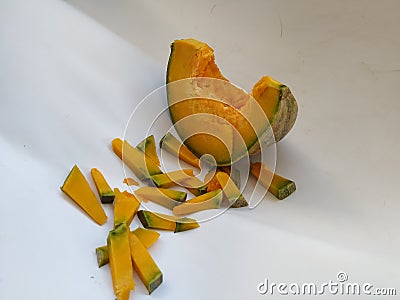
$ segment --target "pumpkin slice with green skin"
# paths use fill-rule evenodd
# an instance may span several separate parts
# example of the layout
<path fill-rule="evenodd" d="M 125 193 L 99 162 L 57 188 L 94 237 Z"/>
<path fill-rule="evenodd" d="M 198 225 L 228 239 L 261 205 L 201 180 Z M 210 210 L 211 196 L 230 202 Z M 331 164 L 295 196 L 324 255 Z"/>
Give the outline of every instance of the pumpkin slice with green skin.
<path fill-rule="evenodd" d="M 134 289 L 135 285 L 133 278 L 133 270 L 131 260 L 131 252 L 128 227 L 123 223 L 109 233 L 107 240 L 107 245 L 109 253 L 109 260 L 114 292 L 118 300 L 129 300 L 130 291 Z"/>
<path fill-rule="evenodd" d="M 116 228 L 119 224 L 124 223 L 129 226 L 137 212 L 140 206 L 140 201 L 132 194 L 126 191 L 122 192 L 116 187 L 114 190 L 115 195 L 114 206 L 114 228 Z"/>
<path fill-rule="evenodd" d="M 160 166 L 160 162 L 156 151 L 156 144 L 155 140 L 154 135 L 150 135 L 150 136 L 146 138 L 135 147 L 144 153 L 149 157 L 159 166 Z"/>
<path fill-rule="evenodd" d="M 237 168 L 229 166 L 225 166 L 223 167 L 219 167 L 215 170 L 216 169 L 211 169 L 206 175 L 204 179 L 207 188 L 207 192 L 213 191 L 218 189 L 222 189 L 222 188 L 218 181 L 216 177 L 217 172 L 224 172 L 228 174 L 238 189 L 240 189 L 240 172 Z"/>
<path fill-rule="evenodd" d="M 144 153 L 132 146 L 126 141 L 117 138 L 112 141 L 112 148 L 114 152 L 128 167 L 140 180 L 144 180 L 149 179 L 153 175 L 163 173 L 154 161 Z"/>
<path fill-rule="evenodd" d="M 114 192 L 109 185 L 104 177 L 104 175 L 96 168 L 92 168 L 91 170 L 91 174 L 97 190 L 101 201 L 103 204 L 108 203 L 113 203 L 115 195 Z"/>
<path fill-rule="evenodd" d="M 186 192 L 171 190 L 163 188 L 149 187 L 141 187 L 134 192 L 137 197 L 141 200 L 147 200 L 155 203 L 169 209 L 172 209 L 186 200 L 187 194 Z"/>
<path fill-rule="evenodd" d="M 139 210 L 137 214 L 140 221 L 145 228 L 165 230 L 177 232 L 185 231 L 197 228 L 200 226 L 194 219 L 183 217 L 185 218 L 178 218 L 180 217 L 165 214 L 157 213 L 145 210 Z"/>
<path fill-rule="evenodd" d="M 138 228 L 131 232 L 130 234 L 134 234 L 142 243 L 146 248 L 150 248 L 158 239 L 160 235 L 159 233 L 153 230 L 152 230 L 139 227 Z M 106 245 L 95 248 L 98 265 L 98 267 L 101 267 L 109 263 L 109 254 L 108 247 L 109 246 Z"/>
<path fill-rule="evenodd" d="M 157 187 L 167 188 L 175 186 L 180 186 L 185 188 L 196 196 L 203 194 L 206 190 L 206 186 L 204 184 L 199 178 L 195 177 L 192 170 L 188 170 L 179 170 L 161 174 L 154 175 L 151 177 L 153 181 Z"/>
<path fill-rule="evenodd" d="M 252 154 L 257 153 L 260 149 L 259 143 L 267 145 L 280 140 L 289 132 L 293 125 L 297 115 L 297 103 L 289 89 L 284 85 L 268 77 L 264 77 L 254 86 L 252 94 L 246 95 L 235 90 L 231 87 L 227 88 L 228 81 L 221 73 L 216 63 L 213 49 L 205 43 L 192 39 L 185 39 L 172 42 L 167 72 L 167 92 L 170 116 L 178 133 L 188 148 L 198 157 L 204 154 L 209 154 L 213 156 L 218 166 L 231 165 L 248 153 Z M 215 115 L 227 121 L 232 126 L 222 126 L 220 121 L 209 116 L 206 123 L 204 118 L 200 117 L 198 122 L 192 118 L 184 126 L 180 126 L 179 122 L 186 118 L 198 114 Z M 202 123 L 206 128 L 201 128 L 206 133 L 200 134 L 195 134 L 200 128 Z M 246 147 L 237 147 L 238 142 L 242 138 Z M 219 139 L 212 134 L 207 135 L 208 130 L 212 133 L 221 132 Z M 205 77 L 217 79 L 213 81 L 201 79 Z M 239 133 L 230 138 L 230 131 Z M 229 100 L 227 102 L 221 101 L 224 97 Z M 272 129 L 275 136 L 275 141 L 273 136 Z M 209 128 L 214 128 L 214 132 Z"/>
<path fill-rule="evenodd" d="M 136 272 L 150 294 L 162 283 L 163 277 L 162 272 L 154 261 L 149 252 L 136 235 L 133 234 L 129 236 L 131 256 L 133 266 Z"/>
<path fill-rule="evenodd" d="M 228 174 L 224 172 L 217 172 L 216 177 L 223 191 L 224 195 L 228 202 L 231 208 L 237 208 L 241 207 L 248 206 L 248 203 L 243 196 L 238 188 Z"/>
<path fill-rule="evenodd" d="M 162 139 L 160 141 L 160 148 L 164 149 L 171 154 L 177 157 L 183 161 L 197 168 L 200 168 L 200 161 L 198 157 L 197 157 L 182 143 L 173 135 L 170 133 L 166 133 Z"/>
<path fill-rule="evenodd" d="M 85 177 L 77 166 L 78 165 L 74 165 L 61 188 L 62 191 L 66 194 L 88 214 L 94 221 L 100 225 L 104 224 L 107 220 L 107 217 L 100 203 L 97 199 L 93 191 L 90 186 Z"/>
<path fill-rule="evenodd" d="M 221 207 L 222 197 L 222 190 L 214 190 L 216 191 L 209 192 L 189 200 L 173 208 L 173 213 L 176 215 L 184 215 L 210 209 L 217 209 Z"/>
<path fill-rule="evenodd" d="M 277 199 L 282 200 L 286 198 L 296 190 L 295 182 L 289 179 L 283 177 L 273 172 L 269 169 L 267 165 L 260 162 L 256 162 L 251 164 L 251 172 L 260 182 L 264 187 L 268 188 L 268 191 L 272 193 Z"/>

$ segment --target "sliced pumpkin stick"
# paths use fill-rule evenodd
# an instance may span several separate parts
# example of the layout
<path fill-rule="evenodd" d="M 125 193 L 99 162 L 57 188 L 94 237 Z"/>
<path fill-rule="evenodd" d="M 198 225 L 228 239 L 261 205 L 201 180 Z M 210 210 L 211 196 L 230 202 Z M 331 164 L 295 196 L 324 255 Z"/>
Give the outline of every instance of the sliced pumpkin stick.
<path fill-rule="evenodd" d="M 188 218 L 182 218 L 175 216 L 158 213 L 152 212 L 145 210 L 139 210 L 137 214 L 142 225 L 146 228 L 166 230 L 170 231 L 179 232 L 193 229 L 199 227 L 199 224 L 194 219 Z"/>
<path fill-rule="evenodd" d="M 168 188 L 174 186 L 180 186 L 185 188 L 196 196 L 202 194 L 206 191 L 206 187 L 202 181 L 198 178 L 194 176 L 193 171 L 185 169 L 183 170 L 179 170 L 161 174 L 154 175 L 151 177 L 154 183 L 157 187 Z"/>
<path fill-rule="evenodd" d="M 115 153 L 131 170 L 140 180 L 144 180 L 149 179 L 153 175 L 163 173 L 154 161 L 144 153 L 132 146 L 126 141 L 117 138 L 112 141 L 112 148 Z"/>
<path fill-rule="evenodd" d="M 162 283 L 163 276 L 161 271 L 145 247 L 136 235 L 133 234 L 129 236 L 131 256 L 133 267 L 141 280 L 150 294 Z"/>
<path fill-rule="evenodd" d="M 107 240 L 107 245 L 109 253 L 109 260 L 114 292 L 118 300 L 129 300 L 130 291 L 134 289 L 135 285 L 133 278 L 133 270 L 131 260 L 131 256 L 129 235 L 129 231 L 127 225 L 123 223 L 109 233 Z"/>
<path fill-rule="evenodd" d="M 251 173 L 257 178 L 264 187 L 268 188 L 268 191 L 272 193 L 276 198 L 280 200 L 284 199 L 294 192 L 296 188 L 295 182 L 289 179 L 283 177 L 273 172 L 269 169 L 267 165 L 260 162 L 256 162 L 251 164 Z"/>
<path fill-rule="evenodd" d="M 168 132 L 164 136 L 160 141 L 160 148 L 164 149 L 171 154 L 175 156 L 189 164 L 197 168 L 200 168 L 200 162 L 199 158 L 194 155 L 185 145 L 178 140 L 175 136 Z"/>
<path fill-rule="evenodd" d="M 104 175 L 96 168 L 92 168 L 91 170 L 91 174 L 94 182 L 101 201 L 103 203 L 113 203 L 115 195 L 114 192 L 109 185 L 104 177 Z"/>
<path fill-rule="evenodd" d="M 157 231 L 152 230 L 139 227 L 138 228 L 131 232 L 130 234 L 135 234 L 142 243 L 146 248 L 149 248 L 156 242 L 160 235 Z M 108 247 L 109 246 L 105 245 L 96 248 L 96 254 L 98 265 L 98 267 L 101 267 L 109 263 L 109 254 Z"/>
<path fill-rule="evenodd" d="M 154 135 L 150 135 L 150 136 L 146 138 L 135 147 L 144 153 L 149 157 L 159 166 L 160 166 L 160 162 L 156 151 L 156 144 L 155 140 Z"/>
<path fill-rule="evenodd" d="M 98 247 L 94 250 L 96 251 L 96 255 L 98 266 L 99 268 L 109 263 L 109 255 L 108 246 L 106 245 Z"/>
<path fill-rule="evenodd" d="M 169 188 L 178 185 L 177 181 L 178 182 L 181 182 L 185 180 L 188 180 L 188 177 L 194 177 L 194 174 L 192 169 L 181 169 L 183 170 L 179 170 L 168 172 L 166 173 L 153 175 L 151 178 L 154 183 L 157 187 L 165 188 Z"/>
<path fill-rule="evenodd" d="M 176 215 L 184 215 L 194 213 L 200 211 L 211 209 L 216 209 L 220 208 L 222 200 L 222 190 L 216 190 L 199 196 L 189 200 L 173 208 L 173 213 Z"/>
<path fill-rule="evenodd" d="M 132 194 L 126 191 L 122 192 L 117 188 L 114 189 L 115 194 L 114 207 L 114 228 L 118 226 L 119 224 L 124 223 L 129 226 L 133 218 L 138 210 L 140 206 L 140 201 Z"/>
<path fill-rule="evenodd" d="M 221 187 L 225 197 L 227 200 L 231 208 L 237 208 L 241 207 L 248 206 L 248 203 L 241 193 L 240 191 L 228 174 L 224 172 L 218 172 L 215 176 L 219 183 Z"/>
<path fill-rule="evenodd" d="M 125 179 L 124 177 L 123 183 L 124 183 L 129 186 L 135 185 L 133 186 L 138 186 L 139 184 L 136 180 L 130 177 L 126 177 Z"/>
<path fill-rule="evenodd" d="M 158 204 L 166 208 L 171 209 L 176 206 L 180 204 L 186 200 L 187 194 L 186 192 L 171 190 L 163 188 L 149 187 L 141 187 L 134 192 L 139 199 L 143 201 L 150 201 Z"/>
<path fill-rule="evenodd" d="M 80 207 L 97 223 L 100 225 L 104 224 L 107 220 L 107 217 L 100 203 L 97 199 L 93 191 L 90 186 L 85 177 L 77 166 L 76 164 L 72 169 L 60 189 L 65 193 Z"/>
<path fill-rule="evenodd" d="M 135 234 L 146 248 L 150 248 L 158 239 L 160 235 L 158 232 L 150 229 L 147 229 L 139 227 L 138 228 L 131 232 L 131 234 Z"/>

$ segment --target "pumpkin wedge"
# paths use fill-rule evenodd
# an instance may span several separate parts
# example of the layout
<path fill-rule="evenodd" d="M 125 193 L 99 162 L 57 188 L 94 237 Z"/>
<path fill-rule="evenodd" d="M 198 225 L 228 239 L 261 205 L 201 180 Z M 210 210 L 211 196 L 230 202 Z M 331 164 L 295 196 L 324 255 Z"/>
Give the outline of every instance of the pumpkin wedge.
<path fill-rule="evenodd" d="M 223 172 L 218 172 L 215 176 L 221 187 L 224 195 L 229 204 L 231 208 L 237 208 L 241 207 L 248 206 L 248 203 L 243 196 L 240 191 L 231 178 L 227 173 Z"/>
<path fill-rule="evenodd" d="M 114 227 L 116 228 L 119 224 L 124 223 L 129 226 L 133 219 L 140 206 L 140 201 L 132 194 L 126 191 L 122 192 L 116 187 L 114 190 L 115 195 L 114 206 Z"/>
<path fill-rule="evenodd" d="M 264 187 L 268 188 L 268 191 L 272 193 L 277 199 L 282 200 L 286 198 L 296 190 L 295 182 L 289 179 L 283 177 L 273 172 L 269 169 L 267 165 L 260 162 L 256 162 L 251 164 L 251 172 L 260 182 Z"/>
<path fill-rule="evenodd" d="M 156 144 L 155 140 L 154 135 L 150 135 L 150 136 L 146 138 L 135 147 L 144 153 L 149 157 L 159 166 L 160 166 L 160 162 L 156 151 Z"/>
<path fill-rule="evenodd" d="M 171 49 L 166 76 L 168 102 L 171 119 L 179 135 L 189 149 L 199 158 L 204 154 L 209 154 L 213 156 L 218 166 L 231 165 L 248 153 L 253 154 L 260 150 L 260 143 L 267 145 L 280 140 L 289 132 L 295 121 L 297 114 L 297 103 L 288 87 L 269 77 L 264 77 L 255 85 L 251 94 L 247 94 L 234 86 L 223 76 L 215 62 L 214 50 L 206 43 L 193 39 L 175 40 L 171 45 Z M 245 145 L 237 146 L 243 140 Z"/>
<path fill-rule="evenodd" d="M 112 148 L 114 152 L 128 167 L 140 180 L 144 180 L 149 179 L 153 175 L 163 173 L 154 161 L 144 153 L 132 146 L 126 141 L 117 138 L 112 141 Z"/>
<path fill-rule="evenodd" d="M 107 220 L 107 217 L 100 203 L 97 199 L 89 184 L 77 165 L 74 166 L 65 180 L 63 185 L 61 186 L 61 190 L 66 194 L 91 217 L 94 221 L 100 225 L 104 224 Z"/>
<path fill-rule="evenodd" d="M 210 209 L 216 209 L 220 208 L 222 200 L 222 190 L 216 190 L 199 196 L 189 200 L 173 208 L 173 213 L 176 215 L 184 215 Z"/>
<path fill-rule="evenodd" d="M 158 204 L 166 208 L 171 209 L 176 206 L 180 204 L 186 200 L 187 194 L 186 192 L 171 190 L 163 188 L 149 187 L 141 187 L 134 192 L 139 199 L 143 201 L 150 201 Z"/>
<path fill-rule="evenodd" d="M 164 149 L 171 154 L 177 157 L 183 161 L 197 168 L 200 168 L 200 160 L 182 143 L 178 140 L 175 136 L 168 132 L 164 136 L 160 141 L 160 148 Z"/>
<path fill-rule="evenodd" d="M 91 174 L 94 182 L 101 201 L 103 204 L 108 203 L 113 203 L 115 195 L 114 192 L 109 185 L 104 177 L 104 175 L 96 168 L 92 168 L 91 170 Z"/>
<path fill-rule="evenodd" d="M 107 240 L 107 245 L 109 253 L 109 260 L 114 292 L 118 300 L 128 300 L 129 298 L 130 291 L 134 289 L 135 285 L 133 278 L 133 270 L 131 260 L 131 253 L 129 235 L 129 231 L 126 225 L 123 223 L 109 233 Z"/>
<path fill-rule="evenodd" d="M 139 210 L 137 214 L 141 223 L 145 228 L 166 230 L 170 231 L 179 232 L 194 229 L 200 226 L 194 219 L 188 218 L 182 218 L 175 216 L 152 212 L 145 210 Z"/>
<path fill-rule="evenodd" d="M 130 245 L 131 257 L 134 269 L 150 294 L 162 283 L 163 276 L 161 271 L 145 247 L 140 240 L 134 233 L 129 236 Z"/>
<path fill-rule="evenodd" d="M 131 232 L 130 234 L 135 234 L 137 237 L 142 243 L 146 248 L 149 248 L 156 242 L 160 235 L 159 233 L 153 230 L 152 230 L 139 227 L 138 228 Z M 109 263 L 109 254 L 108 247 L 109 246 L 106 245 L 102 246 L 95 248 L 98 265 L 98 267 L 101 267 Z"/>

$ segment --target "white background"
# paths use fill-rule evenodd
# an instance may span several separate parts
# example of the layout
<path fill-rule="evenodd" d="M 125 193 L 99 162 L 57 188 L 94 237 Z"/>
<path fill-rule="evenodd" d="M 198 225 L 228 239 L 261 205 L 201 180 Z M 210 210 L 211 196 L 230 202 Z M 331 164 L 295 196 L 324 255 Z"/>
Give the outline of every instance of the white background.
<path fill-rule="evenodd" d="M 110 139 L 122 135 L 126 121 L 135 105 L 149 92 L 163 84 L 170 43 L 175 39 L 193 37 L 206 42 L 216 50 L 217 62 L 225 75 L 238 85 L 248 89 L 265 73 L 289 85 L 299 102 L 299 114 L 294 129 L 278 146 L 277 172 L 296 181 L 298 189 L 289 199 L 279 202 L 269 195 L 255 210 L 233 210 L 193 231 L 179 234 L 164 232 L 150 251 L 164 274 L 164 282 L 150 297 L 136 276 L 137 287 L 130 299 L 263 299 L 275 297 L 257 294 L 257 285 L 267 277 L 272 282 L 324 282 L 336 279 L 337 272 L 346 271 L 350 282 L 368 282 L 377 287 L 396 287 L 400 295 L 399 178 L 399 127 L 400 103 L 398 93 L 400 82 L 400 1 L 204 1 L 200 2 L 148 1 L 71 0 L 75 7 L 63 1 L 40 0 L 36 1 L 0 0 L 0 150 L 1 207 L 0 212 L 0 299 L 114 299 L 108 266 L 98 269 L 94 249 L 103 244 L 112 224 L 112 211 L 108 208 L 109 222 L 100 228 L 84 214 L 58 189 L 75 162 L 87 176 L 92 166 L 104 171 L 112 186 L 123 187 L 121 163 L 110 149 Z M 137 141 L 145 137 L 138 131 Z"/>

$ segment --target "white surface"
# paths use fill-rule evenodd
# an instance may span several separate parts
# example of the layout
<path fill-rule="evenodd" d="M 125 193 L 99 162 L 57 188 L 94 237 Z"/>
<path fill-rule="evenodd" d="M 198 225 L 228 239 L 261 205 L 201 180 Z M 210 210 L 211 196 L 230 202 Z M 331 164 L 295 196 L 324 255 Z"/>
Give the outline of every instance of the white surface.
<path fill-rule="evenodd" d="M 398 174 L 400 145 L 398 132 L 400 67 L 399 1 L 269 1 L 251 4 L 223 2 L 168 3 L 121 1 L 74 1 L 102 24 L 98 23 L 64 2 L 45 0 L 37 1 L 3 0 L 0 4 L 0 98 L 2 106 L 0 176 L 2 191 L 0 217 L 0 299 L 114 299 L 108 267 L 97 269 L 94 248 L 104 243 L 112 218 L 101 228 L 83 214 L 58 190 L 73 164 L 77 163 L 87 175 L 94 165 L 103 171 L 113 186 L 123 187 L 121 164 L 108 146 L 112 137 L 121 136 L 130 112 L 145 95 L 163 83 L 170 42 L 176 38 L 193 37 L 206 41 L 216 49 L 217 60 L 225 75 L 239 85 L 248 88 L 265 73 L 290 85 L 300 104 L 299 116 L 294 129 L 278 146 L 278 172 L 297 181 L 298 192 L 280 203 L 269 196 L 254 210 L 232 210 L 197 230 L 180 234 L 163 233 L 151 252 L 164 273 L 165 281 L 150 297 L 156 299 L 254 299 L 270 297 L 257 294 L 257 285 L 266 277 L 275 282 L 320 282 L 335 280 L 337 271 L 346 271 L 351 282 L 368 282 L 377 287 L 396 287 L 400 295 L 400 259 Z M 130 299 L 147 299 L 146 292 L 136 276 L 137 287 Z"/>

